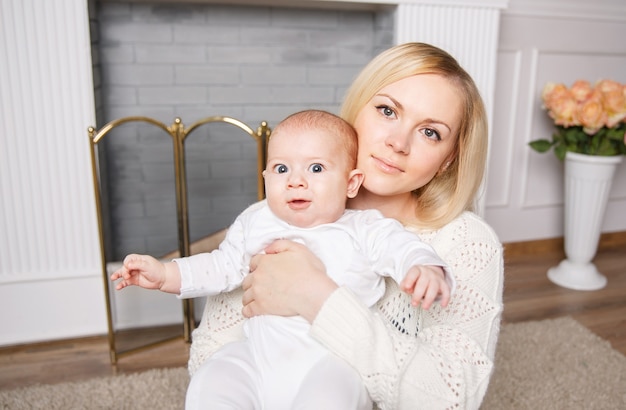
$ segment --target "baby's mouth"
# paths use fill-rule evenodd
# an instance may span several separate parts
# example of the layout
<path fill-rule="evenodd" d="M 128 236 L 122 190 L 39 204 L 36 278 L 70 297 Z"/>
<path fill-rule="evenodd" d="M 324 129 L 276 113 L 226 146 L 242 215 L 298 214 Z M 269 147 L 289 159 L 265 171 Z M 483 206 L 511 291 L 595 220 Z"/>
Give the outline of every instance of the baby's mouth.
<path fill-rule="evenodd" d="M 291 209 L 295 210 L 299 210 L 307 208 L 310 204 L 312 202 L 307 200 L 301 199 L 294 199 L 289 201 L 288 200 L 288 204 Z"/>

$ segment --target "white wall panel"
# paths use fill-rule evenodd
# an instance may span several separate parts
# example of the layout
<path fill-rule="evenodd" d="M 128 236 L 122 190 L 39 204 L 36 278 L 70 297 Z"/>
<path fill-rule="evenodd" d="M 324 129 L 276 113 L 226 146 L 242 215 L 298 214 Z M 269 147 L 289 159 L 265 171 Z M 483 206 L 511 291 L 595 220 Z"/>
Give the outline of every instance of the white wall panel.
<path fill-rule="evenodd" d="M 540 10 L 535 13 L 519 13 L 519 2 L 512 2 L 510 10 L 503 12 L 499 41 L 498 79 L 496 86 L 495 132 L 505 127 L 500 121 L 515 121 L 515 129 L 507 135 L 508 143 L 499 142 L 499 147 L 494 145 L 490 164 L 490 178 L 496 181 L 493 186 L 490 179 L 487 191 L 488 201 L 485 216 L 504 242 L 511 242 L 559 237 L 563 236 L 563 165 L 552 153 L 540 154 L 530 149 L 527 142 L 540 138 L 549 138 L 554 130 L 553 123 L 541 106 L 541 91 L 547 82 L 562 82 L 570 86 L 576 79 L 586 79 L 592 82 L 606 77 L 626 84 L 626 46 L 622 39 L 626 37 L 626 17 L 621 21 L 618 13 L 610 18 L 586 18 L 568 15 L 554 15 L 557 1 L 551 1 L 550 11 Z M 626 178 L 626 166 L 622 165 L 617 171 L 603 227 L 603 232 L 626 231 L 624 187 Z M 501 192 L 502 182 L 492 175 L 510 174 L 510 201 L 504 206 L 493 198 L 501 198 Z M 507 155 L 504 146 L 513 148 L 510 162 L 506 163 L 498 157 Z M 511 104 L 517 105 L 515 116 L 505 112 Z M 519 59 L 514 65 L 510 61 L 512 52 L 518 53 Z M 518 76 L 517 94 L 511 83 Z M 597 14 L 601 14 L 603 2 L 599 2 Z"/>
<path fill-rule="evenodd" d="M 622 0 L 597 0 L 593 1 L 585 0 L 511 0 L 508 10 L 509 14 L 521 15 L 531 17 L 566 18 L 603 20 L 612 21 L 624 21 L 626 18 L 626 3 Z"/>
<path fill-rule="evenodd" d="M 562 82 L 568 86 L 578 79 L 586 79 L 593 83 L 597 80 L 605 78 L 626 82 L 626 55 L 621 55 L 605 53 L 573 52 L 539 51 L 536 69 L 536 83 L 531 85 L 534 90 L 533 99 L 528 101 L 533 114 L 529 133 L 525 142 L 539 138 L 549 138 L 554 129 L 553 123 L 541 106 L 540 96 L 544 85 L 548 82 Z M 525 207 L 531 207 L 555 205 L 562 205 L 562 192 L 563 180 L 562 163 L 556 160 L 553 154 L 545 155 L 528 150 L 528 179 L 525 188 Z"/>
<path fill-rule="evenodd" d="M 508 50 L 499 52 L 497 64 L 499 68 L 497 74 L 497 83 L 501 85 L 496 91 L 493 99 L 499 103 L 494 107 L 493 124 L 490 143 L 491 157 L 489 171 L 487 179 L 486 206 L 490 208 L 510 206 L 511 197 L 511 181 L 514 168 L 513 163 L 515 149 L 513 136 L 524 123 L 517 115 L 519 98 L 519 94 L 521 54 L 520 50 Z"/>

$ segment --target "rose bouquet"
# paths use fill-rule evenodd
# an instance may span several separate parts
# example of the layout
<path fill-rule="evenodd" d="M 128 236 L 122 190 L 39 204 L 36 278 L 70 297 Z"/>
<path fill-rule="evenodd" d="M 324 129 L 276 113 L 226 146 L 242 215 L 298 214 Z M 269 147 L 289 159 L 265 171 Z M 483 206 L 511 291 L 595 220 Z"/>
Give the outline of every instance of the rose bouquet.
<path fill-rule="evenodd" d="M 601 80 L 592 87 L 588 81 L 578 80 L 569 89 L 563 84 L 547 83 L 544 88 L 542 94 L 543 107 L 554 121 L 556 128 L 551 140 L 541 139 L 529 142 L 530 147 L 539 152 L 548 152 L 552 147 L 557 158 L 563 160 L 567 151 L 583 154 L 605 156 L 626 155 L 626 85 L 610 80 Z"/>

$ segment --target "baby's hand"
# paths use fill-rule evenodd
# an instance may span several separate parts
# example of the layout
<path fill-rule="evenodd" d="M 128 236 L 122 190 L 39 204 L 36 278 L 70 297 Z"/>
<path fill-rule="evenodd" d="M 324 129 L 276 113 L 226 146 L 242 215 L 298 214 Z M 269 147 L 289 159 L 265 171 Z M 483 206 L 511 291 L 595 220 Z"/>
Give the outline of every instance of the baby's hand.
<path fill-rule="evenodd" d="M 164 264 L 153 257 L 148 255 L 144 255 L 130 254 L 124 259 L 123 266 L 113 273 L 109 278 L 113 281 L 121 279 L 116 285 L 114 289 L 120 290 L 128 286 L 133 285 L 148 289 L 160 289 L 165 280 L 165 268 Z"/>
<path fill-rule="evenodd" d="M 434 301 L 439 297 L 440 305 L 445 308 L 448 304 L 450 299 L 450 289 L 445 277 L 445 272 L 442 267 L 438 266 L 424 265 L 419 265 L 411 268 L 400 284 L 400 288 L 405 292 L 412 295 L 411 302 L 413 306 L 417 306 L 421 303 L 422 307 L 426 310 L 430 308 Z"/>

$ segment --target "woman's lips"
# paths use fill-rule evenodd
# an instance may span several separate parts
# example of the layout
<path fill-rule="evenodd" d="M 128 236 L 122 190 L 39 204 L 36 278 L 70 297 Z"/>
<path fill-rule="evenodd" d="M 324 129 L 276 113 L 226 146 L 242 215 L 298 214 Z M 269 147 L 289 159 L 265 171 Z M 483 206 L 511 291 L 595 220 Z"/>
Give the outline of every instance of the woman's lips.
<path fill-rule="evenodd" d="M 392 161 L 387 160 L 373 156 L 372 157 L 376 166 L 384 172 L 389 173 L 402 173 L 405 171 Z"/>

